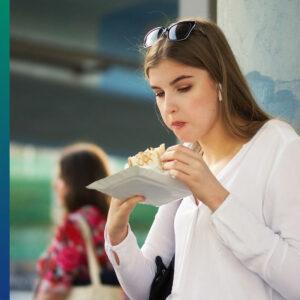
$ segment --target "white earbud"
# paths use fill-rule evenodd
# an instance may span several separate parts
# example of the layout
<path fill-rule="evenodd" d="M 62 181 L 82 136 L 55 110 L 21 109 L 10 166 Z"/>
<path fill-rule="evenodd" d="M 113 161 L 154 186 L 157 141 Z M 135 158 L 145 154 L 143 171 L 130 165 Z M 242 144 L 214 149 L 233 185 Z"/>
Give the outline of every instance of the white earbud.
<path fill-rule="evenodd" d="M 222 86 L 219 82 L 218 87 L 218 99 L 220 103 L 223 99 L 222 96 Z"/>

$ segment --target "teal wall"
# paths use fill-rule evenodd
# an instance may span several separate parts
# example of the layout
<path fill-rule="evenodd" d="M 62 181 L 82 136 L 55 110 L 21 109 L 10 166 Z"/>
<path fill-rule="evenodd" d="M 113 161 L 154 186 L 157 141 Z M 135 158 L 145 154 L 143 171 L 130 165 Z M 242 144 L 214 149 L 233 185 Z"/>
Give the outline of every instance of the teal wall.
<path fill-rule="evenodd" d="M 300 133 L 300 33 L 300 20 L 299 16 L 300 12 L 300 0 L 294 0 L 285 1 L 277 0 L 219 0 L 217 8 L 217 23 L 222 28 L 230 43 L 244 73 L 245 74 L 257 100 L 263 108 L 273 115 L 288 120 Z"/>

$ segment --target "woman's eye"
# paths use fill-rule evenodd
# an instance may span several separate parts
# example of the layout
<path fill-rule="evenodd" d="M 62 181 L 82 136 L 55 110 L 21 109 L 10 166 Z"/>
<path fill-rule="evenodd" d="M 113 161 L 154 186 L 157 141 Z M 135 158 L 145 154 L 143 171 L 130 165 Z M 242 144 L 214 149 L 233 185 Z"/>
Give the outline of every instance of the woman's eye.
<path fill-rule="evenodd" d="M 187 86 L 180 88 L 177 90 L 181 93 L 183 93 L 188 91 L 193 87 L 191 86 Z"/>
<path fill-rule="evenodd" d="M 165 93 L 161 91 L 157 91 L 156 93 L 155 91 L 155 97 L 162 97 L 164 94 Z"/>

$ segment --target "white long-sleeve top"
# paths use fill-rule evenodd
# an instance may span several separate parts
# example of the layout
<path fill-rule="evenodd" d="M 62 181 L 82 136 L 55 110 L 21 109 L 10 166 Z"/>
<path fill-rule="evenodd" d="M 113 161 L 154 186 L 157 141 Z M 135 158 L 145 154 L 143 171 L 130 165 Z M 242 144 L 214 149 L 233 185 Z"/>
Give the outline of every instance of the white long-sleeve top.
<path fill-rule="evenodd" d="M 212 300 L 229 300 L 300 299 L 300 138 L 288 124 L 278 120 L 270 120 L 257 133 L 222 170 L 217 176 L 218 181 L 231 193 L 214 213 L 201 202 L 198 206 L 192 196 L 165 205 L 159 208 L 152 226 L 143 246 L 139 249 L 136 239 L 130 228 L 127 236 L 120 244 L 112 246 L 106 233 L 106 252 L 114 267 L 120 282 L 130 299 L 137 300 L 148 299 L 150 286 L 156 270 L 155 257 L 159 254 L 167 266 L 175 251 L 175 268 L 172 292 L 168 299 L 193 300 L 199 299 Z M 121 262 L 118 266 L 111 250 L 116 252 Z"/>

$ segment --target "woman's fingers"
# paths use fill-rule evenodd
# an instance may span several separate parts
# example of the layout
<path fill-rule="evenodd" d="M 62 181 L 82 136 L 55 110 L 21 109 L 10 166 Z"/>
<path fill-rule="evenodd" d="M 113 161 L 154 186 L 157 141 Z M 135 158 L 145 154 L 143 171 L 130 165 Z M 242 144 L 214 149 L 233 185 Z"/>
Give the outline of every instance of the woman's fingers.
<path fill-rule="evenodd" d="M 169 171 L 169 172 L 171 176 L 172 177 L 177 179 L 183 182 L 188 186 L 190 186 L 190 176 L 180 171 L 172 169 L 172 170 Z"/>
<path fill-rule="evenodd" d="M 130 197 L 126 199 L 125 200 L 121 199 L 112 198 L 110 206 L 110 213 L 115 214 L 115 213 L 122 214 L 130 214 L 130 213 L 134 208 L 137 204 L 144 201 L 144 197 L 140 195 L 135 195 L 137 196 Z"/>
<path fill-rule="evenodd" d="M 163 168 L 164 170 L 168 170 L 171 177 L 178 179 L 186 184 L 191 187 L 197 180 L 199 175 L 202 171 L 202 167 L 201 163 L 197 162 L 195 163 L 191 166 L 181 162 L 177 161 L 170 161 L 163 164 Z"/>
<path fill-rule="evenodd" d="M 194 176 L 200 170 L 204 163 L 200 154 L 184 146 L 180 145 L 176 145 L 171 147 L 163 154 L 161 158 L 163 165 L 163 169 L 168 170 L 175 170 L 183 173 L 186 175 Z M 171 173 L 171 175 L 175 176 L 175 172 Z"/>
<path fill-rule="evenodd" d="M 199 157 L 199 152 L 193 150 L 188 147 L 184 146 L 185 145 L 177 144 L 179 145 L 174 145 L 168 148 L 167 148 L 166 152 L 171 151 L 179 151 L 183 152 L 187 154 L 189 154 L 195 158 Z"/>
<path fill-rule="evenodd" d="M 120 200 L 115 198 L 111 198 L 110 208 L 115 207 L 119 207 L 121 205 L 121 201 Z"/>
<path fill-rule="evenodd" d="M 162 162 L 167 161 L 173 160 L 177 160 L 190 165 L 197 160 L 201 158 L 200 154 L 184 146 L 180 145 L 169 147 L 166 151 L 161 157 Z"/>
<path fill-rule="evenodd" d="M 107 221 L 107 228 L 111 243 L 115 245 L 119 243 L 126 237 L 128 229 L 128 225 L 129 217 L 131 213 L 137 204 L 144 201 L 144 197 L 139 195 L 135 196 L 125 199 L 127 200 L 112 199 Z"/>
<path fill-rule="evenodd" d="M 144 201 L 144 197 L 139 195 L 135 195 L 137 196 L 130 197 L 125 200 L 121 200 L 113 198 L 111 202 L 111 203 L 108 216 L 109 220 L 113 219 L 114 221 L 113 223 L 117 225 L 123 225 L 128 222 L 129 216 L 130 214 L 137 204 Z"/>
<path fill-rule="evenodd" d="M 126 199 L 126 200 L 121 203 L 120 208 L 121 209 L 130 213 L 135 207 L 137 204 L 142 202 L 146 199 L 144 197 L 140 195 L 135 195 L 137 196 L 130 197 Z"/>
<path fill-rule="evenodd" d="M 168 161 L 164 163 L 163 164 L 163 169 L 166 170 L 176 170 L 181 172 L 187 175 L 190 175 L 191 171 L 191 167 L 188 165 L 177 160 L 171 160 L 173 161 Z M 172 172 L 169 174 L 174 175 L 175 173 L 173 172 L 172 174 Z"/>

